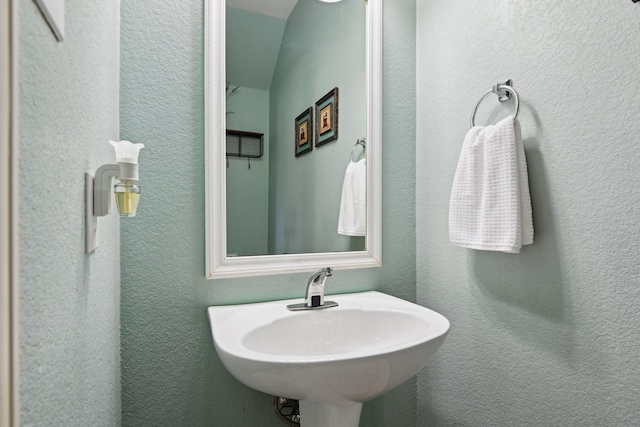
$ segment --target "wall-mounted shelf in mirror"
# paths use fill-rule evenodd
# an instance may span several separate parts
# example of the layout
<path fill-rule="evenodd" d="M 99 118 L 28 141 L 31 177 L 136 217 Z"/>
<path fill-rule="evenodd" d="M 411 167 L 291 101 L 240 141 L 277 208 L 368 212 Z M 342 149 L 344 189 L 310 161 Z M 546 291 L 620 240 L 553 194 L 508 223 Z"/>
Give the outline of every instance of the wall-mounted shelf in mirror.
<path fill-rule="evenodd" d="M 345 0 L 335 3 L 326 3 L 315 0 L 286 0 L 289 6 L 275 10 L 264 7 L 278 2 L 223 0 L 207 0 L 206 4 L 205 65 L 206 249 L 207 253 L 206 276 L 211 279 L 313 271 L 328 265 L 338 269 L 376 267 L 381 265 L 381 66 L 382 1 Z M 338 233 L 338 216 L 345 203 L 343 193 L 353 146 L 364 134 L 367 141 L 363 172 L 366 178 L 365 236 Z M 226 128 L 264 133 L 264 155 L 251 161 L 251 169 L 226 167 Z M 315 113 L 302 136 L 295 118 L 319 102 L 325 117 Z M 317 134 L 326 143 L 317 145 L 303 156 L 295 156 L 298 143 L 312 144 Z M 339 88 L 339 111 L 337 98 L 325 99 L 332 88 Z M 247 191 L 236 191 L 256 187 L 260 197 L 247 196 Z M 340 130 L 333 139 L 330 133 L 339 122 Z M 229 95 L 228 87 L 238 88 Z"/>

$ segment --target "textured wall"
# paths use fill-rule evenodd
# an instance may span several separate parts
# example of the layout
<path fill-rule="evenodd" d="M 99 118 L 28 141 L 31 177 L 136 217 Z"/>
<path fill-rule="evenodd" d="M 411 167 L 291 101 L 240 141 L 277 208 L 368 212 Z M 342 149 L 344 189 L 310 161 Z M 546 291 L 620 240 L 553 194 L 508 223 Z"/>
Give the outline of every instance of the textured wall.
<path fill-rule="evenodd" d="M 94 254 L 84 255 L 84 173 L 114 160 L 113 150 L 107 141 L 119 137 L 119 2 L 89 3 L 66 2 L 66 40 L 58 44 L 34 1 L 20 1 L 19 67 L 20 101 L 19 220 L 20 271 L 19 317 L 20 407 L 21 426 L 104 426 L 120 424 L 120 335 L 119 331 L 120 299 L 119 229 L 117 215 L 100 219 L 100 246 Z"/>
<path fill-rule="evenodd" d="M 366 135 L 366 3 L 360 0 L 352 0 L 329 4 L 313 0 L 299 0 L 287 22 L 271 88 L 271 119 L 270 218 L 269 243 L 274 253 L 298 253 L 333 252 L 364 249 L 364 238 L 337 234 L 342 186 L 351 151 L 358 138 Z M 335 87 L 338 87 L 338 138 L 299 157 L 294 157 L 294 119 L 310 107 L 314 109 L 314 122 L 318 121 L 314 104 Z M 348 33 L 348 42 L 343 41 Z"/>
<path fill-rule="evenodd" d="M 640 272 L 639 149 L 640 83 L 637 77 L 640 51 L 636 36 L 640 23 L 640 7 L 629 1 L 597 0 L 569 1 L 526 1 L 437 0 L 418 3 L 418 39 L 417 252 L 418 302 L 445 314 L 453 323 L 448 339 L 418 379 L 418 426 L 581 426 L 586 425 L 631 426 L 640 424 L 640 328 Z M 464 250 L 448 243 L 447 219 L 449 194 L 459 152 L 472 110 L 481 95 L 495 83 L 511 77 L 522 101 L 521 121 L 528 164 L 536 234 L 534 244 L 517 255 Z M 491 122 L 509 113 L 514 105 L 499 107 L 494 97 L 482 105 L 477 123 Z"/>
<path fill-rule="evenodd" d="M 282 426 L 273 413 L 271 397 L 247 388 L 228 374 L 216 356 L 206 318 L 206 306 L 302 296 L 308 275 L 302 274 L 209 281 L 205 280 L 204 219 L 203 66 L 203 4 L 199 1 L 179 2 L 153 0 L 122 3 L 121 62 L 121 137 L 147 144 L 141 155 L 142 198 L 136 219 L 121 223 L 122 259 L 122 362 L 123 424 L 129 426 L 232 426 Z M 384 14 L 383 147 L 383 268 L 337 271 L 328 286 L 331 293 L 376 289 L 411 300 L 415 299 L 415 218 L 414 199 L 415 86 L 415 2 L 411 0 L 387 1 Z M 409 382 L 364 407 L 362 426 L 413 426 L 415 418 L 415 382 Z"/>

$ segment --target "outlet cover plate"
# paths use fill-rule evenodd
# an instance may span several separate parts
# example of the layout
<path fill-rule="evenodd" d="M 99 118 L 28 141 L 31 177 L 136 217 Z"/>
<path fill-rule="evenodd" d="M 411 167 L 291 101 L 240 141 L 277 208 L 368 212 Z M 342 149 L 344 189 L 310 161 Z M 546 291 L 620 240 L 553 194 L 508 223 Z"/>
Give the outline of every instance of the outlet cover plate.
<path fill-rule="evenodd" d="M 94 214 L 93 204 L 94 198 L 94 179 L 93 175 L 89 173 L 85 173 L 85 204 L 86 202 L 85 211 L 85 253 L 88 254 L 95 251 L 98 246 L 98 218 Z"/>
<path fill-rule="evenodd" d="M 65 31 L 65 0 L 36 0 L 36 3 L 47 21 L 58 41 L 63 42 Z"/>

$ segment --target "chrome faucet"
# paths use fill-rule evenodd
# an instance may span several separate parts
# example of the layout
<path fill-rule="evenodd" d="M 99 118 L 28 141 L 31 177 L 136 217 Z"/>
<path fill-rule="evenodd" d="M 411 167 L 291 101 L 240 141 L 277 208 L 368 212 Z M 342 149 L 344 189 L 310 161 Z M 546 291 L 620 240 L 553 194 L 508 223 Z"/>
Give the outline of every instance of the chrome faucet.
<path fill-rule="evenodd" d="M 324 301 L 324 289 L 327 278 L 333 275 L 333 267 L 326 267 L 314 273 L 309 279 L 307 285 L 304 303 L 287 305 L 287 308 L 292 311 L 318 309 L 333 307 L 338 305 L 335 301 Z"/>
<path fill-rule="evenodd" d="M 324 289 L 325 283 L 328 277 L 332 276 L 333 269 L 330 267 L 326 267 L 312 275 L 309 280 L 307 286 L 305 298 L 305 302 L 308 307 L 316 307 L 324 305 Z"/>

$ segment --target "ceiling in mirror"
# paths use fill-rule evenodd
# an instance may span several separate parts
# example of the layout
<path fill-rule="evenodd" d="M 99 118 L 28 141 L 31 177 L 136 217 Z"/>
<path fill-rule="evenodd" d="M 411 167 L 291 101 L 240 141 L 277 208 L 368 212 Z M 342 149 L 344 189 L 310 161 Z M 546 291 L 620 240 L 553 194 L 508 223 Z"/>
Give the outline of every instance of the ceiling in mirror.
<path fill-rule="evenodd" d="M 233 8 L 242 9 L 264 15 L 286 20 L 289 16 L 299 0 L 227 0 L 226 5 Z"/>
<path fill-rule="evenodd" d="M 227 0 L 226 47 L 226 75 L 234 81 L 230 82 L 237 86 L 265 90 L 269 90 L 279 52 L 286 23 L 298 0 Z"/>

